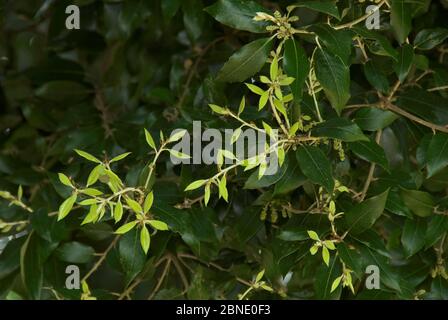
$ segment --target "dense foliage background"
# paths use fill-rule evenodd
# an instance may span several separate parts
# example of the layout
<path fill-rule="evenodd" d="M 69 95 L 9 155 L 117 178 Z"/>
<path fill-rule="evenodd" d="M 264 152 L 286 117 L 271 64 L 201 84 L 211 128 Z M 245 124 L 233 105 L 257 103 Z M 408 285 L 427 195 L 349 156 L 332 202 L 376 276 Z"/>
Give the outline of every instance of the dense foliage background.
<path fill-rule="evenodd" d="M 448 44 L 448 1 L 400 0 L 380 1 L 381 29 L 369 31 L 364 24 L 367 1 L 345 1 L 129 0 L 2 0 L 0 46 L 0 196 L 0 230 L 3 238 L 13 236 L 0 255 L 0 297 L 31 299 L 177 299 L 218 299 L 243 297 L 253 299 L 448 299 L 446 260 L 448 221 Z M 278 128 L 277 120 L 267 107 L 258 112 L 259 98 L 244 82 L 266 89 L 266 81 L 259 82 L 259 75 L 276 77 L 282 70 L 296 81 L 281 87 L 284 93 L 272 93 L 273 100 L 288 95 L 278 108 L 285 126 L 295 127 L 291 136 L 319 138 L 312 143 L 296 141 L 286 147 L 286 160 L 278 174 L 257 179 L 257 171 L 232 170 L 227 176 L 228 202 L 213 189 L 207 207 L 204 203 L 204 188 L 183 192 L 193 181 L 214 176 L 217 166 L 171 164 L 168 152 L 159 156 L 149 188 L 142 188 L 155 153 L 147 143 L 146 128 L 158 146 L 160 129 L 168 136 L 176 128 L 192 129 L 192 121 L 200 120 L 206 128 L 238 128 L 238 121 L 218 113 L 225 109 L 209 109 L 209 103 L 236 112 L 244 95 L 246 106 L 240 117 L 263 128 L 262 121 Z M 137 227 L 121 236 L 113 233 L 124 221 L 115 224 L 108 210 L 99 222 L 80 225 L 90 210 L 78 204 L 62 220 L 60 204 L 72 194 L 71 183 L 82 189 L 95 164 L 76 154 L 73 149 L 83 150 L 102 160 L 128 152 L 132 153 L 110 167 L 127 186 L 155 194 L 151 215 L 167 224 L 170 230 L 153 233 L 148 253 L 144 253 L 145 242 Z M 78 290 L 65 289 L 67 265 L 78 265 L 86 285 Z M 65 8 L 72 3 L 81 8 L 81 30 L 67 30 Z M 366 269 L 371 264 L 379 267 L 381 289 L 368 290 L 365 286 Z M 289 5 L 298 5 L 290 14 L 300 19 L 281 20 Z M 257 12 L 269 13 L 274 20 L 253 21 Z M 265 28 L 280 19 L 282 28 Z M 58 172 L 70 177 L 64 186 Z M 125 217 L 134 215 L 125 207 Z M 269 54 L 281 46 L 274 57 Z"/>

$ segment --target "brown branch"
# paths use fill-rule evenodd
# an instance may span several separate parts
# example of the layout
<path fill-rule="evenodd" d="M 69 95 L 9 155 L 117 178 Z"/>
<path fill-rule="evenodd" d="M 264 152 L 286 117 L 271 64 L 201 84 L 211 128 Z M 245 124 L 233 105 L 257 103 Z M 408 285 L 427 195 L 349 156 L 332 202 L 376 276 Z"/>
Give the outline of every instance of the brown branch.
<path fill-rule="evenodd" d="M 443 126 L 432 123 L 422 119 L 406 111 L 391 103 L 387 103 L 386 102 L 385 107 L 391 111 L 407 118 L 410 120 L 427 127 L 433 130 L 434 131 L 438 131 L 446 133 L 448 133 L 448 128 Z"/>
<path fill-rule="evenodd" d="M 362 202 L 365 198 L 367 194 L 368 190 L 373 179 L 374 173 L 376 166 L 376 164 L 372 162 L 370 167 L 368 176 L 366 182 L 365 182 L 363 190 L 360 197 L 360 201 Z M 376 141 L 379 145 L 381 139 L 382 131 L 383 130 L 378 130 L 377 133 L 376 137 Z"/>
<path fill-rule="evenodd" d="M 158 283 L 157 283 L 155 288 L 148 298 L 148 300 L 152 300 L 153 298 L 160 288 L 165 278 L 168 273 L 172 261 L 171 257 L 168 257 L 166 258 L 167 262 L 160 278 L 159 279 Z"/>
<path fill-rule="evenodd" d="M 120 235 L 117 235 L 110 244 L 104 252 L 100 254 L 100 258 L 94 265 L 90 270 L 82 279 L 82 281 L 85 281 L 99 268 L 106 258 L 108 253 L 110 252 L 118 241 L 120 237 Z"/>

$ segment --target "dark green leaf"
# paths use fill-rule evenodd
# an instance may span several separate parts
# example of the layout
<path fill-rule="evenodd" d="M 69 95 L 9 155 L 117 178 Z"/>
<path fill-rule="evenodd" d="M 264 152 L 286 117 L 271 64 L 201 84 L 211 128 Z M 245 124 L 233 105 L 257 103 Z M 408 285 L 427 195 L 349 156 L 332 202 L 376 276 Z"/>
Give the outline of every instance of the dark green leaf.
<path fill-rule="evenodd" d="M 448 29 L 442 28 L 435 28 L 433 29 L 425 29 L 420 31 L 416 36 L 414 42 L 414 48 L 422 50 L 428 50 L 432 49 L 441 43 L 448 38 Z"/>
<path fill-rule="evenodd" d="M 324 45 L 330 52 L 341 58 L 345 65 L 349 65 L 349 58 L 351 54 L 352 44 L 352 32 L 348 30 L 337 30 L 331 27 L 327 24 L 317 24 L 310 29 L 315 32 L 318 36 L 320 43 Z"/>
<path fill-rule="evenodd" d="M 372 227 L 375 222 L 382 214 L 384 210 L 389 192 L 389 189 L 381 194 L 368 199 L 350 209 L 344 216 L 350 231 L 355 234 L 360 233 Z"/>
<path fill-rule="evenodd" d="M 123 235 L 118 244 L 118 250 L 120 263 L 122 268 L 126 275 L 126 284 L 129 284 L 140 272 L 143 268 L 146 260 L 146 256 L 141 247 L 140 242 L 139 235 L 140 231 L 136 228 Z"/>
<path fill-rule="evenodd" d="M 365 136 L 356 123 L 350 121 L 344 118 L 334 118 L 319 124 L 313 128 L 312 133 L 313 136 L 322 137 L 327 137 L 347 142 L 362 141 L 369 141 L 369 139 Z"/>
<path fill-rule="evenodd" d="M 330 15 L 340 20 L 340 16 L 339 11 L 334 0 L 319 0 L 317 1 L 302 1 L 297 4 L 298 7 L 303 7 Z"/>
<path fill-rule="evenodd" d="M 383 73 L 381 71 L 375 64 L 373 60 L 368 60 L 364 65 L 364 73 L 368 82 L 378 90 L 383 93 L 384 93 L 388 92 L 389 88 L 389 82 L 387 76 Z"/>
<path fill-rule="evenodd" d="M 320 185 L 326 188 L 328 192 L 332 192 L 334 188 L 334 181 L 332 171 L 331 164 L 328 159 L 325 155 L 318 147 L 310 146 L 300 146 L 297 150 L 296 157 L 302 171 L 311 181 Z"/>
<path fill-rule="evenodd" d="M 75 241 L 73 242 L 66 243 L 57 249 L 56 253 L 59 259 L 66 262 L 73 263 L 78 263 L 82 264 L 87 263 L 92 259 L 95 252 L 93 248 L 89 246 L 83 244 Z"/>
<path fill-rule="evenodd" d="M 386 170 L 389 170 L 389 164 L 385 154 L 384 149 L 375 142 L 371 141 L 359 141 L 357 142 L 349 143 L 349 148 L 359 157 L 364 160 L 374 163 L 378 164 Z"/>
<path fill-rule="evenodd" d="M 303 92 L 303 87 L 308 76 L 310 68 L 310 63 L 306 53 L 299 43 L 293 39 L 288 39 L 285 43 L 285 49 L 283 61 L 283 67 L 286 74 L 291 77 L 295 78 L 295 80 L 290 86 L 292 94 L 294 95 L 295 101 L 301 101 Z"/>
<path fill-rule="evenodd" d="M 440 133 L 436 133 L 432 138 L 427 151 L 428 178 L 433 176 L 448 165 L 448 134 Z"/>
<path fill-rule="evenodd" d="M 412 10 L 411 6 L 412 2 L 411 0 L 391 0 L 391 19 L 390 23 L 394 30 L 396 37 L 400 44 L 404 43 L 411 30 L 412 26 Z"/>
<path fill-rule="evenodd" d="M 413 48 L 410 44 L 405 44 L 399 49 L 398 62 L 394 64 L 394 68 L 395 72 L 397 75 L 399 80 L 403 83 L 407 76 L 411 68 L 413 61 L 414 57 L 414 53 Z"/>
<path fill-rule="evenodd" d="M 225 64 L 218 75 L 217 80 L 227 82 L 241 82 L 252 76 L 260 70 L 266 62 L 270 51 L 272 47 L 272 38 L 262 38 L 254 41 L 242 47 L 239 51 L 232 55 L 228 61 Z"/>
<path fill-rule="evenodd" d="M 381 110 L 376 108 L 363 108 L 356 113 L 355 117 L 355 121 L 362 130 L 371 131 L 375 131 L 383 129 L 388 126 L 392 124 L 395 120 L 399 118 L 399 116 L 392 112 L 388 111 Z"/>
<path fill-rule="evenodd" d="M 403 189 L 401 192 L 401 195 L 406 206 L 416 215 L 421 217 L 425 217 L 430 216 L 433 212 L 435 204 L 433 198 L 429 193 L 415 190 L 407 190 Z"/>
<path fill-rule="evenodd" d="M 350 76 L 349 69 L 343 62 L 340 57 L 334 55 L 324 50 L 317 50 L 315 58 L 316 77 L 324 89 L 325 93 L 331 104 L 338 114 L 341 113 L 350 97 Z"/>
<path fill-rule="evenodd" d="M 423 248 L 425 244 L 425 236 L 427 224 L 425 220 L 421 218 L 417 218 L 413 219 L 407 219 L 404 226 L 403 232 L 401 237 L 401 241 L 405 250 L 407 257 L 409 257 L 415 254 Z"/>
<path fill-rule="evenodd" d="M 263 12 L 267 11 L 261 6 L 255 2 L 248 0 L 219 0 L 211 6 L 204 9 L 206 11 L 221 23 L 236 29 L 257 33 L 262 33 L 266 32 L 266 23 L 253 20 L 257 12 Z"/>

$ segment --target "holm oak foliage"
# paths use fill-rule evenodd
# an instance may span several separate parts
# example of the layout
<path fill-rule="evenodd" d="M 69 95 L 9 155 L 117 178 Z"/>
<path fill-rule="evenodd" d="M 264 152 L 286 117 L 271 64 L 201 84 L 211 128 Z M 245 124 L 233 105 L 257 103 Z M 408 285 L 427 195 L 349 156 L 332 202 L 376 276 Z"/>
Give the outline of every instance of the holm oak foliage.
<path fill-rule="evenodd" d="M 0 298 L 17 299 L 448 299 L 447 251 L 448 211 L 448 1 L 411 0 L 353 1 L 130 0 L 34 1 L 3 1 L 0 13 L 0 244 Z M 200 121 L 204 129 L 233 129 L 231 144 L 238 142 L 247 128 L 271 136 L 278 131 L 277 142 L 252 159 L 239 159 L 231 150 L 218 150 L 216 164 L 173 164 L 171 157 L 186 159 L 191 156 L 172 147 L 192 134 L 193 121 Z M 80 30 L 65 28 L 67 6 L 73 4 L 80 6 Z M 267 159 L 276 154 L 280 167 L 274 175 L 267 174 Z M 378 284 L 371 288 L 368 270 L 377 270 Z M 79 289 L 67 285 L 77 281 L 69 271 L 79 269 Z M 377 28 L 372 28 L 372 18 L 377 19 Z M 375 12 L 365 9 L 374 4 Z"/>

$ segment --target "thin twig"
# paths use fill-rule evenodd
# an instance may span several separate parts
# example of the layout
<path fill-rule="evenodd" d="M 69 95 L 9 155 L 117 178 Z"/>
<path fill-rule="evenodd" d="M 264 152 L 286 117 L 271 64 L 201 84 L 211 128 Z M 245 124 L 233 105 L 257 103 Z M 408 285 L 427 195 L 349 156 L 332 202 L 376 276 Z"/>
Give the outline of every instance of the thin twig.
<path fill-rule="evenodd" d="M 157 283 L 155 288 L 152 292 L 148 298 L 148 300 L 152 300 L 153 298 L 160 288 L 165 278 L 168 273 L 172 261 L 171 257 L 167 257 L 165 267 L 159 280 Z"/>
<path fill-rule="evenodd" d="M 120 235 L 117 235 L 110 244 L 105 251 L 101 254 L 100 258 L 94 265 L 87 274 L 83 277 L 82 281 L 85 281 L 99 268 L 106 258 L 108 253 L 110 252 L 118 241 L 120 237 Z"/>

